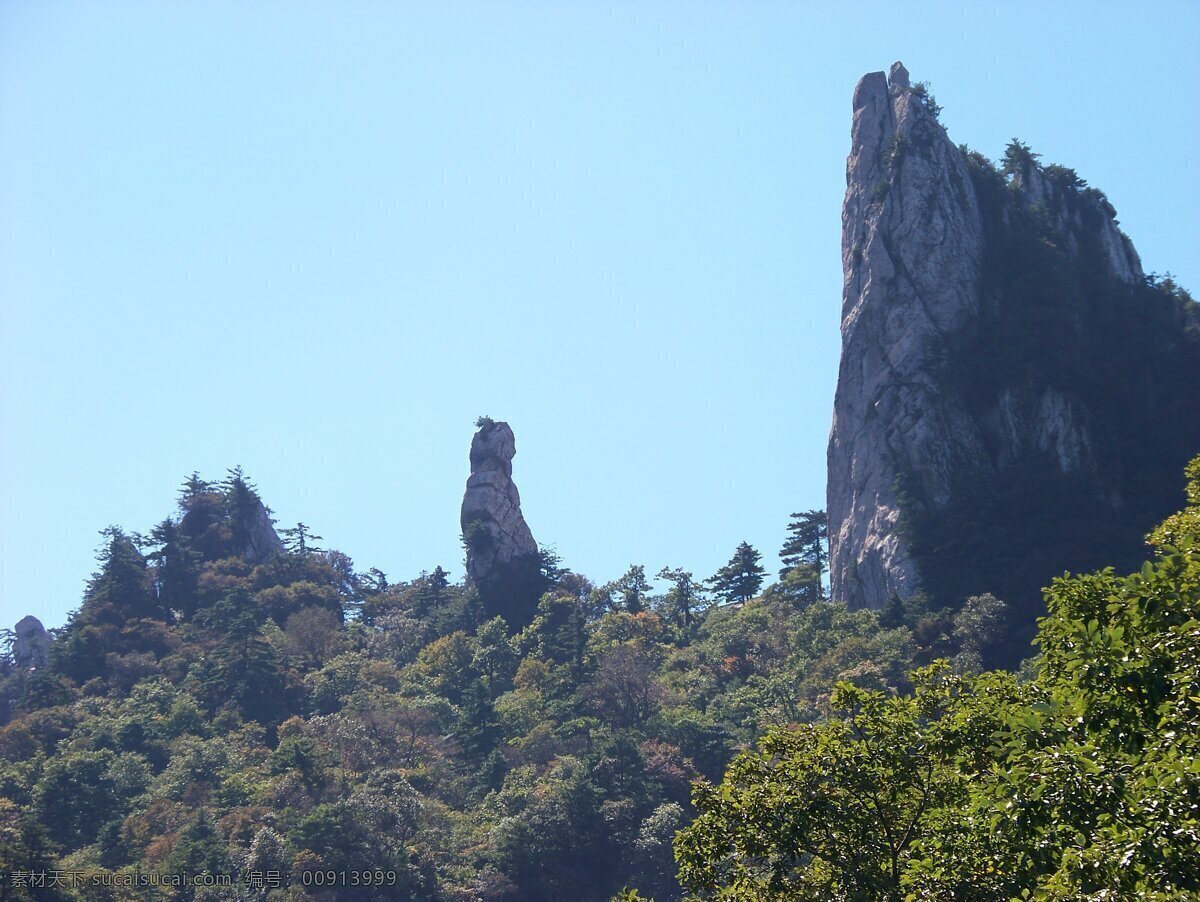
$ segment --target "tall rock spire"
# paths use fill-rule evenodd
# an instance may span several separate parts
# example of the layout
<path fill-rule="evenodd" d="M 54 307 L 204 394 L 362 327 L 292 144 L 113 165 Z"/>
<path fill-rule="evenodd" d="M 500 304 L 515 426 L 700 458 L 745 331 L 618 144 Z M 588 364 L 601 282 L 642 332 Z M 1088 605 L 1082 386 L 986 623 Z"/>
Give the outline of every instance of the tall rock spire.
<path fill-rule="evenodd" d="M 1200 444 L 1200 395 L 1183 396 L 1174 383 L 1200 361 L 1200 350 L 1186 323 L 1197 321 L 1196 305 L 1173 286 L 1150 284 L 1106 197 L 1063 166 L 1042 166 L 1030 149 L 1014 141 L 1000 167 L 949 140 L 931 95 L 897 62 L 890 71 L 865 74 L 854 91 L 852 131 L 842 223 L 842 353 L 828 456 L 828 506 L 832 595 L 852 607 L 877 607 L 924 589 L 948 605 L 972 593 L 992 591 L 1036 614 L 1041 585 L 1065 569 L 1136 560 L 1145 530 L 1178 505 L 1172 495 L 1184 463 Z"/>
<path fill-rule="evenodd" d="M 950 474 L 984 453 L 959 411 L 943 401 L 944 390 L 928 369 L 929 356 L 978 312 L 983 226 L 963 157 L 951 143 L 922 96 L 912 92 L 906 68 L 896 62 L 888 79 L 881 71 L 863 76 L 854 92 L 852 137 L 842 221 L 843 298 L 842 313 L 842 353 L 829 452 L 828 504 L 832 595 L 854 607 L 881 607 L 891 595 L 910 596 L 920 587 L 917 567 L 900 526 L 899 481 L 903 472 L 921 472 L 935 500 L 948 499 Z"/>
<path fill-rule="evenodd" d="M 489 613 L 502 615 L 515 630 L 532 620 L 538 599 L 546 587 L 541 576 L 539 549 L 521 512 L 519 491 L 512 479 L 512 461 L 516 452 L 514 435 L 509 425 L 485 417 L 480 420 L 470 448 L 471 474 L 467 482 L 461 509 L 460 520 L 466 552 L 467 577 L 479 590 L 485 608 Z"/>

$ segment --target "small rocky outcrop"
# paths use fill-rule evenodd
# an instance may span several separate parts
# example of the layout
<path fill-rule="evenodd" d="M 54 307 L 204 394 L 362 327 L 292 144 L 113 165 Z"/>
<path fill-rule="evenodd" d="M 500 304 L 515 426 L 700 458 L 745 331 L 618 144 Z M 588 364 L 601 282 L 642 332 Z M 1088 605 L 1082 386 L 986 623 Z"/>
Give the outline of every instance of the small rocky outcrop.
<path fill-rule="evenodd" d="M 502 615 L 514 629 L 526 625 L 531 619 L 544 586 L 541 581 L 539 549 L 521 510 L 519 492 L 512 478 L 512 461 L 516 452 L 514 433 L 507 423 L 481 418 L 471 444 L 470 455 L 471 474 L 467 482 L 461 509 L 460 521 L 466 553 L 467 579 L 476 586 L 489 613 Z"/>
<path fill-rule="evenodd" d="M 251 517 L 243 557 L 250 563 L 263 563 L 283 551 L 284 546 L 274 527 L 274 522 L 267 507 L 256 497 L 254 501 L 255 507 Z"/>
<path fill-rule="evenodd" d="M 1173 287 L 1149 281 L 1107 198 L 1064 167 L 1043 165 L 1029 149 L 1014 141 L 1000 167 L 948 139 L 931 96 L 898 62 L 889 71 L 865 74 L 854 91 L 852 132 L 842 219 L 842 352 L 828 455 L 828 506 L 832 596 L 852 607 L 877 607 L 924 590 L 950 605 L 969 594 L 992 591 L 1033 615 L 1040 600 L 1039 586 L 1064 570 L 1137 560 L 1144 532 L 1178 505 L 1179 472 L 1200 445 L 1200 394 L 1178 390 L 1197 366 L 1196 305 Z"/>
<path fill-rule="evenodd" d="M 12 645 L 12 654 L 14 662 L 19 669 L 29 670 L 45 666 L 48 662 L 51 640 L 48 632 L 37 617 L 29 615 L 20 620 L 14 627 L 14 639 Z"/>

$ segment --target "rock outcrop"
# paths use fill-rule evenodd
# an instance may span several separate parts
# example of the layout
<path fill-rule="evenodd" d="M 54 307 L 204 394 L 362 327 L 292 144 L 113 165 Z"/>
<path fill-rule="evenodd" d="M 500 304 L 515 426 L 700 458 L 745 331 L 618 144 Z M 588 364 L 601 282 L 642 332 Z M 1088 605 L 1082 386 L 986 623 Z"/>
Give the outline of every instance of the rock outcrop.
<path fill-rule="evenodd" d="M 470 448 L 470 473 L 461 508 L 460 520 L 466 553 L 467 577 L 479 590 L 486 611 L 503 616 L 515 630 L 532 620 L 537 601 L 545 587 L 541 577 L 539 548 L 522 514 L 519 493 L 512 477 L 512 461 L 516 452 L 514 434 L 507 423 L 482 418 Z"/>
<path fill-rule="evenodd" d="M 285 550 L 283 544 L 274 527 L 274 522 L 269 510 L 261 500 L 255 497 L 254 502 L 254 510 L 251 516 L 243 556 L 250 563 L 263 563 Z"/>
<path fill-rule="evenodd" d="M 842 226 L 843 295 L 841 360 L 828 458 L 828 507 L 832 596 L 854 607 L 876 607 L 924 589 L 950 604 L 967 592 L 1025 593 L 1066 568 L 1090 565 L 1094 554 L 1141 554 L 1140 538 L 1157 517 L 1179 506 L 1172 492 L 1189 454 L 1200 448 L 1200 392 L 1185 398 L 1171 374 L 1185 374 L 1200 358 L 1186 324 L 1196 321 L 1195 305 L 1172 285 L 1149 281 L 1108 200 L 1064 167 L 1040 165 L 1029 149 L 1014 141 L 1001 168 L 949 140 L 931 95 L 897 62 L 888 73 L 868 73 L 856 87 Z M 1040 526 L 1051 523 L 1073 535 L 1058 542 Z M 1026 570 L 1029 578 L 1006 579 L 1003 573 Z M 962 525 L 976 522 L 980 528 L 966 535 Z"/>
<path fill-rule="evenodd" d="M 19 669 L 34 669 L 45 666 L 48 662 L 51 640 L 48 632 L 38 618 L 32 615 L 28 615 L 17 622 L 14 628 L 14 639 L 12 645 L 12 654 L 14 662 Z"/>

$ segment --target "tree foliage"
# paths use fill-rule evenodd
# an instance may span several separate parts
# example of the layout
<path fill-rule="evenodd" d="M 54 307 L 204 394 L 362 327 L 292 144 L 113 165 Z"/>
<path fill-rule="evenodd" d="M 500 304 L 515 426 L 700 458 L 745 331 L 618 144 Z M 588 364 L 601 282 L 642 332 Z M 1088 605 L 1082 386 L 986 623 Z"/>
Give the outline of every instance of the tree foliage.
<path fill-rule="evenodd" d="M 953 675 L 942 663 L 914 673 L 912 695 L 890 695 L 840 682 L 833 695 L 834 719 L 770 732 L 755 750 L 736 757 L 720 787 L 699 783 L 693 796 L 699 815 L 681 834 L 676 847 L 683 883 L 702 897 L 744 899 L 828 897 L 849 899 L 1184 898 L 1200 892 L 1200 546 L 1190 518 L 1196 509 L 1199 457 L 1188 469 L 1190 507 L 1161 532 L 1157 556 L 1137 573 L 1120 577 L 1111 570 L 1056 580 L 1047 591 L 1048 614 L 1039 624 L 1040 659 L 1032 681 L 1020 684 L 1011 674 Z M 996 600 L 984 596 L 970 601 L 958 628 L 974 642 L 991 632 Z"/>
<path fill-rule="evenodd" d="M 715 574 L 708 581 L 714 593 L 723 598 L 728 602 L 745 602 L 754 596 L 762 585 L 766 571 L 761 565 L 761 554 L 747 542 L 743 541 L 738 546 L 731 560 Z"/>
<path fill-rule="evenodd" d="M 768 587 L 756 551 L 744 542 L 727 569 L 723 595 L 740 603 L 711 606 L 689 570 L 662 567 L 658 593 L 640 565 L 599 586 L 563 567 L 523 629 L 487 612 L 475 592 L 438 567 L 405 581 L 356 572 L 348 557 L 308 543 L 253 562 L 233 540 L 231 487 L 189 479 L 179 518 L 164 521 L 140 550 L 132 535 L 111 532 L 81 609 L 54 638 L 50 665 L 29 673 L 0 661 L 0 854 L 11 860 L 105 872 L 227 872 L 242 884 L 252 872 L 278 870 L 293 878 L 285 900 L 337 898 L 302 882 L 320 873 L 382 868 L 396 875 L 390 887 L 359 888 L 354 898 L 597 900 L 646 897 L 803 898 L 1185 898 L 1200 892 L 1196 855 L 1200 718 L 1196 513 L 1200 506 L 1200 459 L 1190 468 L 1189 507 L 1153 534 L 1157 558 L 1131 577 L 1105 571 L 1052 584 L 1037 657 L 1016 675 L 978 671 L 994 652 L 1008 609 L 997 597 L 980 593 L 950 610 L 927 598 L 898 599 L 884 612 L 856 611 L 801 594 L 814 583 L 820 549 Z"/>

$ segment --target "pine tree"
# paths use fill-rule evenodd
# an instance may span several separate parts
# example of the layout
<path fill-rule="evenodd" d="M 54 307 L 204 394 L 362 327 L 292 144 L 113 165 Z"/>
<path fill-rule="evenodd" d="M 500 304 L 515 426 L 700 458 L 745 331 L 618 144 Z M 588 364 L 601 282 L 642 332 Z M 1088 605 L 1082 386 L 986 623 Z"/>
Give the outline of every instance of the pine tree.
<path fill-rule="evenodd" d="M 154 528 L 150 537 L 153 543 L 159 547 L 146 557 L 153 564 L 153 579 L 159 602 L 165 611 L 178 611 L 187 620 L 195 611 L 197 585 L 202 556 L 191 548 L 187 537 L 181 530 L 177 522 L 168 518 Z"/>
<path fill-rule="evenodd" d="M 659 608 L 666 619 L 681 626 L 686 630 L 690 629 L 694 620 L 694 612 L 704 603 L 697 583 L 692 573 L 679 568 L 674 569 L 665 567 L 657 573 L 657 578 L 670 581 L 673 585 L 659 603 Z"/>
<path fill-rule="evenodd" d="M 217 700 L 233 702 L 246 718 L 269 724 L 282 719 L 284 689 L 281 664 L 274 648 L 263 636 L 256 624 L 253 614 L 244 608 L 230 618 L 225 629 L 222 644 L 216 656 L 217 668 L 209 674 L 215 685 L 207 686 L 210 696 L 215 688 Z"/>
<path fill-rule="evenodd" d="M 117 527 L 110 527 L 101 533 L 108 541 L 98 556 L 100 570 L 94 574 L 88 585 L 81 613 L 85 622 L 104 622 L 120 625 L 131 619 L 163 616 L 163 610 L 153 592 L 145 560 L 130 537 Z"/>
<path fill-rule="evenodd" d="M 826 543 L 828 538 L 827 516 L 824 511 L 811 510 L 801 513 L 793 513 L 787 529 L 788 535 L 779 556 L 784 565 L 778 574 L 782 581 L 790 571 L 802 565 L 806 565 L 816 572 L 818 579 L 824 573 L 827 559 Z"/>
<path fill-rule="evenodd" d="M 187 511 L 189 502 L 202 495 L 208 494 L 214 491 L 214 484 L 203 478 L 194 470 L 181 486 L 179 504 L 183 510 Z"/>
<path fill-rule="evenodd" d="M 178 528 L 188 541 L 192 549 L 200 554 L 206 560 L 214 560 L 224 555 L 223 541 L 220 534 L 220 525 L 224 515 L 224 497 L 214 484 L 202 478 L 194 471 L 181 488 L 178 504 L 181 515 Z"/>
<path fill-rule="evenodd" d="M 730 561 L 707 581 L 715 593 L 729 602 L 745 602 L 755 595 L 763 583 L 765 571 L 761 564 L 761 554 L 747 542 L 743 541 L 739 545 Z"/>
<path fill-rule="evenodd" d="M 630 565 L 628 570 L 614 584 L 615 589 L 620 593 L 622 601 L 622 607 L 626 612 L 634 614 L 642 612 L 645 608 L 650 589 L 650 585 L 645 575 L 644 565 Z"/>
<path fill-rule="evenodd" d="M 284 547 L 286 551 L 301 558 L 305 557 L 311 552 L 321 552 L 321 549 L 312 544 L 313 542 L 323 540 L 323 537 L 314 534 L 308 526 L 302 522 L 298 522 L 295 527 L 280 530 Z"/>
<path fill-rule="evenodd" d="M 234 548 L 239 552 L 244 551 L 250 544 L 252 530 L 257 520 L 261 503 L 254 486 L 247 481 L 241 467 L 240 466 L 227 470 L 228 476 L 221 486 L 225 495 L 226 510 L 233 536 Z"/>

